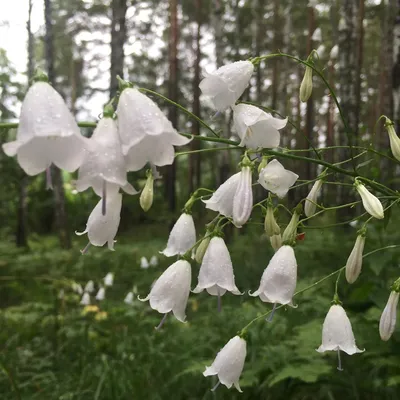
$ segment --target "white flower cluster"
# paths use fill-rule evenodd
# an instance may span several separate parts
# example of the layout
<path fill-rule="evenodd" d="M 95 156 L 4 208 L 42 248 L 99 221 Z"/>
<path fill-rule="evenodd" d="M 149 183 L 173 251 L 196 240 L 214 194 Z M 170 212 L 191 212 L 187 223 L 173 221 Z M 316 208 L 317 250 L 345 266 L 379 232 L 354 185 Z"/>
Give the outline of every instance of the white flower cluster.
<path fill-rule="evenodd" d="M 174 146 L 183 146 L 191 140 L 178 133 L 156 104 L 144 94 L 122 81 L 122 88 L 116 113 L 110 104 L 105 106 L 103 116 L 89 140 L 80 134 L 80 129 L 59 93 L 47 83 L 47 78 L 42 72 L 35 76 L 36 82 L 31 86 L 23 100 L 16 141 L 3 144 L 3 151 L 10 156 L 17 156 L 18 163 L 28 175 L 36 175 L 46 170 L 47 184 L 51 188 L 51 175 L 50 168 L 52 164 L 68 172 L 73 172 L 79 168 L 76 189 L 80 192 L 92 187 L 95 193 L 101 198 L 89 217 L 85 230 L 81 234 L 88 233 L 89 243 L 95 246 L 103 246 L 106 242 L 112 251 L 115 237 L 119 226 L 122 201 L 121 189 L 130 195 L 138 193 L 127 180 L 127 172 L 140 170 L 149 162 L 154 166 L 164 166 L 174 163 Z M 144 207 L 150 208 L 152 200 L 152 184 L 150 192 L 147 184 L 145 192 Z"/>
<path fill-rule="evenodd" d="M 265 155 L 259 165 L 257 182 L 253 184 L 253 170 L 258 158 L 252 159 L 248 154 L 255 154 L 265 148 L 277 148 L 280 143 L 280 130 L 286 126 L 288 120 L 275 118 L 260 108 L 237 101 L 248 85 L 255 66 L 249 61 L 239 61 L 222 67 L 205 77 L 200 84 L 201 93 L 209 98 L 216 112 L 232 109 L 234 128 L 241 141 L 239 145 L 247 148 L 240 165 L 240 169 L 217 188 L 210 197 L 193 194 L 170 232 L 166 247 L 161 253 L 167 257 L 178 256 L 178 260 L 171 264 L 152 285 L 150 292 L 142 301 L 149 301 L 151 308 L 164 315 L 157 329 L 161 328 L 170 312 L 181 322 L 186 321 L 186 309 L 191 289 L 192 279 L 191 258 L 200 264 L 197 284 L 192 293 L 206 292 L 218 299 L 218 311 L 221 311 L 221 298 L 228 292 L 237 295 L 243 295 L 236 285 L 232 259 L 222 234 L 221 220 L 241 229 L 249 220 L 253 210 L 253 185 L 257 183 L 269 191 L 264 227 L 275 253 L 262 274 L 258 290 L 248 294 L 273 305 L 269 318 L 270 322 L 276 309 L 288 305 L 292 306 L 297 283 L 297 261 L 293 247 L 299 239 L 298 226 L 303 207 L 300 203 L 294 211 L 291 220 L 282 234 L 274 215 L 273 195 L 280 199 L 284 198 L 300 176 L 288 170 L 277 160 Z M 90 187 L 101 198 L 90 215 L 85 229 L 91 245 L 102 246 L 106 243 L 112 250 L 119 224 L 122 201 L 121 189 L 130 195 L 138 192 L 127 181 L 127 172 L 140 170 L 149 162 L 153 169 L 147 172 L 147 180 L 139 202 L 146 212 L 153 203 L 153 185 L 156 174 L 155 166 L 172 165 L 174 158 L 174 146 L 186 145 L 191 140 L 179 134 L 154 102 L 138 90 L 123 81 L 116 114 L 110 104 L 105 107 L 103 115 L 90 139 L 84 138 L 61 97 L 49 84 L 40 80 L 32 85 L 24 99 L 16 141 L 2 145 L 7 155 L 16 155 L 20 166 L 31 176 L 49 169 L 52 164 L 71 172 L 80 168 L 76 189 L 82 191 Z M 364 351 L 357 348 L 350 321 L 336 295 L 323 324 L 322 343 L 317 352 L 337 351 L 341 370 L 340 351 L 350 355 Z M 245 362 L 247 345 L 242 331 L 222 348 L 211 365 L 203 372 L 204 376 L 218 375 L 218 382 L 214 389 L 221 383 L 229 388 L 233 385 L 240 391 L 239 380 Z M 382 340 L 388 340 L 395 329 L 397 304 L 399 299 L 400 285 L 396 280 L 380 321 L 379 329 Z M 361 272 L 366 230 L 364 226 L 359 232 L 345 267 L 347 281 L 354 284 Z M 191 213 L 192 203 L 200 198 L 207 208 L 219 214 L 207 226 L 206 234 L 197 242 L 195 223 Z M 354 184 L 366 212 L 376 219 L 384 219 L 383 205 L 357 177 Z M 312 217 L 320 206 L 317 202 L 325 179 L 324 172 L 316 180 L 304 202 L 304 212 L 307 219 Z M 308 66 L 300 91 L 300 99 L 307 102 L 312 92 L 312 68 Z M 89 280 L 84 289 L 76 283 L 73 289 L 82 296 L 81 305 L 89 305 L 95 288 L 94 282 Z M 106 287 L 113 286 L 114 274 L 108 273 L 99 287 L 95 299 L 100 302 L 106 298 Z M 400 159 L 400 143 L 391 123 L 387 122 L 393 155 Z M 140 267 L 144 269 L 158 265 L 158 256 L 152 256 L 149 261 L 145 256 L 140 259 Z M 124 303 L 133 304 L 135 289 L 126 294 Z M 315 30 L 313 40 L 320 41 L 321 31 Z"/>

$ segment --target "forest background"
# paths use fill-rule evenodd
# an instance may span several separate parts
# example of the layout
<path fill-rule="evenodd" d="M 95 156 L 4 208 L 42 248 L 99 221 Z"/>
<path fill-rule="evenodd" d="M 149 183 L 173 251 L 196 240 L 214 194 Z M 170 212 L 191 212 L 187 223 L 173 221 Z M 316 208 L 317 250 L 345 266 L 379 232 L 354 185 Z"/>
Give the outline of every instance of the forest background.
<path fill-rule="evenodd" d="M 152 283 L 170 263 L 167 258 L 158 254 L 165 246 L 169 231 L 191 193 L 198 187 L 214 189 L 236 171 L 241 152 L 222 145 L 193 140 L 186 148 L 178 148 L 175 164 L 161 169 L 162 179 L 156 180 L 154 205 L 146 214 L 141 210 L 137 196 L 125 196 L 115 252 L 96 247 L 82 257 L 79 251 L 87 244 L 73 232 L 84 228 L 88 215 L 98 200 L 91 190 L 78 194 L 74 188 L 75 175 L 54 171 L 54 191 L 45 191 L 45 176 L 27 177 L 15 162 L 0 151 L 0 387 L 1 399 L 164 399 L 172 395 L 177 399 L 400 399 L 400 337 L 397 330 L 389 343 L 380 341 L 377 324 L 389 293 L 390 284 L 399 276 L 400 249 L 393 248 L 366 258 L 360 278 L 352 287 L 342 280 L 339 289 L 360 347 L 367 352 L 343 359 L 345 371 L 338 373 L 334 354 L 322 356 L 314 350 L 320 345 L 322 322 L 332 299 L 334 280 L 329 280 L 297 297 L 298 309 L 280 310 L 271 325 L 260 320 L 249 332 L 249 350 L 241 383 L 243 395 L 222 387 L 210 393 L 211 382 L 201 375 L 205 365 L 209 365 L 218 350 L 249 321 L 269 308 L 254 298 L 225 296 L 222 314 L 218 314 L 214 299 L 204 294 L 190 296 L 186 325 L 172 320 L 159 332 L 154 331 L 160 316 L 147 305 L 135 300 L 130 306 L 122 301 L 130 289 L 144 297 Z M 352 133 L 352 143 L 359 147 L 358 168 L 367 176 L 397 191 L 399 184 L 397 163 L 375 155 L 371 149 L 390 155 L 388 134 L 378 119 L 383 113 L 393 120 L 400 134 L 400 0 L 340 0 L 322 1 L 294 0 L 110 0 L 28 0 L 19 11 L 20 23 L 26 23 L 26 71 L 17 71 L 6 50 L 0 48 L 0 122 L 17 122 L 21 103 L 37 66 L 46 71 L 54 87 L 61 93 L 78 121 L 95 122 L 103 104 L 118 91 L 117 75 L 176 101 L 212 126 L 223 138 L 237 140 L 230 111 L 216 117 L 197 87 L 204 74 L 230 62 L 281 51 L 305 60 L 314 48 L 319 55 L 316 63 L 335 90 Z M 346 159 L 348 141 L 336 109 L 322 81 L 314 77 L 313 96 L 304 104 L 299 101 L 298 92 L 305 68 L 289 59 L 278 57 L 261 63 L 242 99 L 264 107 L 279 116 L 288 116 L 290 122 L 282 133 L 281 148 L 295 150 L 307 157 L 335 163 Z M 356 208 L 328 212 L 303 227 L 305 238 L 295 249 L 299 268 L 299 290 L 345 265 L 357 233 Z M 239 289 L 255 289 L 273 251 L 262 229 L 263 216 L 258 210 L 247 227 L 225 231 Z M 400 242 L 398 205 L 383 220 L 369 227 L 366 251 Z M 75 283 L 84 286 L 89 279 L 100 285 L 107 272 L 115 273 L 114 285 L 106 291 L 106 299 L 89 311 L 79 304 L 81 296 L 73 290 Z M 206 134 L 201 124 L 158 96 L 152 96 L 179 131 L 196 135 Z M 324 185 L 321 201 L 326 206 L 349 203 L 355 196 L 350 180 L 343 180 L 348 186 Z M 315 179 L 320 170 L 316 163 L 285 159 L 285 167 L 299 174 L 301 182 Z M 200 204 L 195 204 L 194 215 L 199 236 L 213 216 Z M 309 184 L 290 192 L 285 205 L 290 209 L 308 194 Z M 137 189 L 145 186 L 145 171 L 129 174 L 130 181 Z M 33 31 L 31 16 L 40 7 L 44 22 Z M 16 134 L 11 129 L 0 129 L 0 139 L 3 144 Z M 157 265 L 142 269 L 141 258 L 158 258 Z M 0 29 L 10 22 L 1 19 L 2 11 L 11 5 L 0 4 Z M 260 201 L 267 193 L 255 187 L 255 195 Z M 290 218 L 283 212 L 278 221 L 284 226 Z M 93 128 L 82 128 L 82 133 L 90 137 Z"/>

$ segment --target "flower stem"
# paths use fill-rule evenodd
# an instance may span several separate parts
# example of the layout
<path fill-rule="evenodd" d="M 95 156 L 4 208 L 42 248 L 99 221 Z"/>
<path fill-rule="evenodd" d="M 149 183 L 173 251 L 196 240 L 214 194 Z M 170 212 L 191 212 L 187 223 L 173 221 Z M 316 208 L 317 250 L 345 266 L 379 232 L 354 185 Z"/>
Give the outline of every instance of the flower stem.
<path fill-rule="evenodd" d="M 165 313 L 162 319 L 157 327 L 154 328 L 157 330 L 159 330 L 163 325 L 164 324 L 169 313 Z"/>

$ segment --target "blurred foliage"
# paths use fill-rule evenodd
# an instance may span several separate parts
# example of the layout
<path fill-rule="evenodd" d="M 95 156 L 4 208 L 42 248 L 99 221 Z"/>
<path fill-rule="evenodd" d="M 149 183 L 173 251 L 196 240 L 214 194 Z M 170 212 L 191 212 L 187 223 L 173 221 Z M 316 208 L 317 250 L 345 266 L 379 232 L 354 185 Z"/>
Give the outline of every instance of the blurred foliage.
<path fill-rule="evenodd" d="M 61 251 L 56 248 L 56 238 L 50 237 L 30 242 L 31 252 L 18 250 L 4 241 L 0 250 L 0 297 L 2 301 L 0 340 L 2 347 L 0 358 L 0 392 L 4 398 L 39 399 L 165 399 L 172 395 L 177 399 L 331 399 L 348 398 L 371 399 L 397 399 L 400 380 L 399 351 L 397 334 L 387 343 L 380 341 L 378 330 L 379 317 L 389 294 L 389 285 L 397 277 L 400 249 L 394 249 L 378 252 L 365 259 L 362 275 L 354 285 L 349 286 L 342 277 L 339 287 L 342 300 L 352 323 L 358 346 L 367 350 L 362 354 L 343 357 L 345 372 L 336 371 L 336 353 L 319 354 L 314 350 L 320 345 L 322 323 L 333 295 L 335 276 L 296 297 L 297 309 L 279 309 L 271 324 L 259 319 L 248 331 L 248 353 L 241 383 L 243 395 L 221 386 L 214 394 L 210 390 L 216 378 L 203 378 L 202 372 L 212 361 L 218 350 L 250 320 L 267 311 L 269 306 L 258 299 L 248 298 L 247 291 L 257 287 L 263 270 L 273 253 L 254 216 L 253 225 L 234 235 L 228 244 L 232 257 L 238 287 L 246 294 L 242 296 L 224 295 L 222 314 L 217 313 L 216 299 L 204 293 L 190 296 L 187 312 L 188 322 L 183 325 L 170 316 L 161 331 L 154 330 L 162 316 L 135 298 L 133 305 L 124 304 L 123 299 L 132 288 L 143 297 L 148 293 L 151 284 L 171 262 L 160 254 L 158 267 L 140 269 L 140 257 L 156 255 L 165 245 L 168 229 L 157 224 L 150 224 L 119 238 L 115 252 L 92 247 L 87 255 L 81 256 L 77 249 L 85 244 L 76 242 L 72 251 Z M 310 225 L 306 231 L 306 239 L 296 247 L 299 270 L 298 291 L 344 265 L 355 239 L 357 228 L 350 227 L 326 231 Z M 72 291 L 72 282 L 79 282 L 83 287 L 90 278 L 96 282 L 96 290 L 108 271 L 115 272 L 114 285 L 106 290 L 106 299 L 101 302 L 91 301 L 96 307 L 79 305 L 80 295 Z M 397 242 L 396 226 L 399 221 L 393 218 L 385 232 L 383 222 L 369 230 L 365 252 Z M 199 267 L 193 265 L 193 287 Z M 319 219 L 319 225 L 330 221 Z"/>

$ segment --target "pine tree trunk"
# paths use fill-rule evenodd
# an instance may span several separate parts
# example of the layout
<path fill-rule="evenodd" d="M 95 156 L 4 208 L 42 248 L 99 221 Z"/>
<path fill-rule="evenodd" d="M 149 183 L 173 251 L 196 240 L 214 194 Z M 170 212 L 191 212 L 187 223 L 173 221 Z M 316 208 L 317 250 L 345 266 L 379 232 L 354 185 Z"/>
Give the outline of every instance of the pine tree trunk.
<path fill-rule="evenodd" d="M 60 169 L 53 165 L 51 169 L 52 178 L 54 190 L 54 212 L 56 228 L 59 236 L 60 246 L 65 249 L 71 248 L 71 242 L 70 233 L 68 227 L 68 219 L 65 202 L 65 195 L 62 175 Z M 49 81 L 54 87 L 55 84 L 54 48 L 52 15 L 52 7 L 51 0 L 44 0 L 45 26 L 45 54 L 47 70 Z"/>
<path fill-rule="evenodd" d="M 200 88 L 199 90 L 200 76 L 201 48 L 200 47 L 201 34 L 202 14 L 201 15 L 202 7 L 202 0 L 195 0 L 195 7 L 197 19 L 197 26 L 194 47 L 194 66 L 193 89 L 193 96 L 192 111 L 196 116 L 201 117 L 200 112 Z M 190 156 L 189 163 L 189 192 L 191 193 L 197 188 L 201 186 L 201 153 L 195 153 Z M 192 121 L 192 135 L 200 135 L 200 125 L 198 121 Z M 190 147 L 191 150 L 199 150 L 201 147 L 201 140 L 192 140 Z"/>
<path fill-rule="evenodd" d="M 395 123 L 396 131 L 399 135 L 400 131 L 400 0 L 391 0 L 393 14 L 395 17 L 395 23 L 393 31 L 393 58 L 392 81 L 392 89 L 394 104 L 393 116 L 393 120 Z"/>
<path fill-rule="evenodd" d="M 112 12 L 111 27 L 111 57 L 110 80 L 110 98 L 114 97 L 118 89 L 117 74 L 123 78 L 124 58 L 124 46 L 126 39 L 126 22 L 127 0 L 112 0 L 111 5 Z"/>
<path fill-rule="evenodd" d="M 19 192 L 17 218 L 16 241 L 16 245 L 19 247 L 28 247 L 27 232 L 27 192 L 29 181 L 28 176 L 24 175 L 20 181 L 19 188 Z M 34 73 L 34 38 L 31 27 L 31 18 L 33 3 L 32 5 L 32 0 L 29 0 L 28 7 L 27 34 L 28 32 L 28 59 L 27 66 L 28 88 Z"/>
<path fill-rule="evenodd" d="M 169 70 L 168 97 L 174 101 L 178 101 L 178 43 L 179 37 L 178 14 L 178 9 L 177 0 L 170 0 L 169 5 L 170 30 L 169 35 Z M 174 211 L 176 207 L 176 169 L 175 162 L 171 165 L 166 167 L 165 180 L 165 188 L 169 209 L 170 211 Z M 178 125 L 178 117 L 177 108 L 170 104 L 168 115 L 171 122 L 177 130 Z"/>

